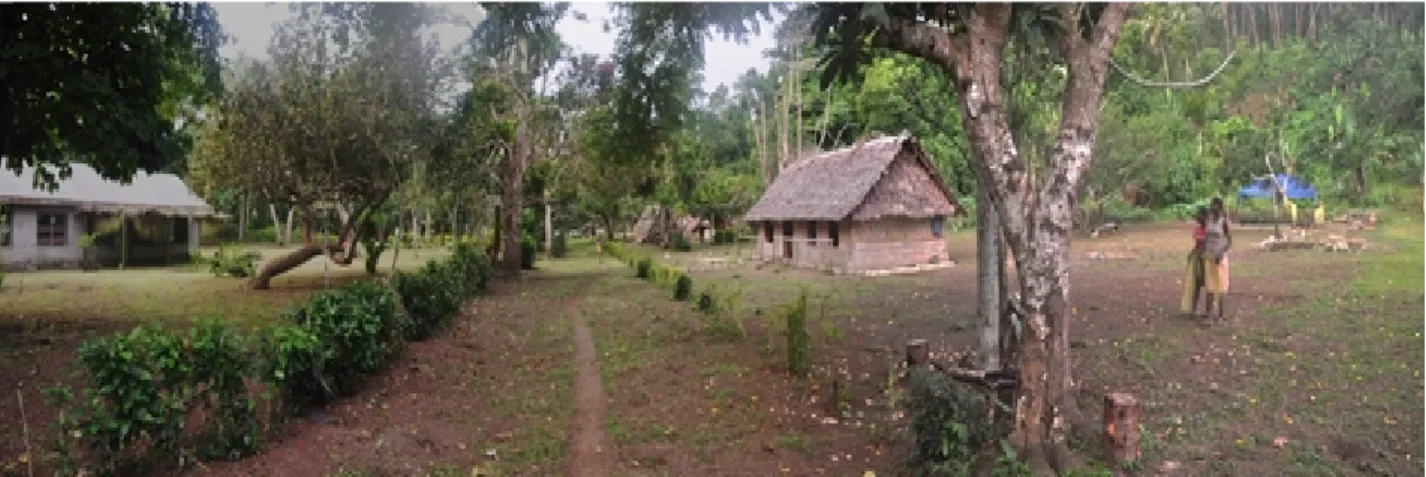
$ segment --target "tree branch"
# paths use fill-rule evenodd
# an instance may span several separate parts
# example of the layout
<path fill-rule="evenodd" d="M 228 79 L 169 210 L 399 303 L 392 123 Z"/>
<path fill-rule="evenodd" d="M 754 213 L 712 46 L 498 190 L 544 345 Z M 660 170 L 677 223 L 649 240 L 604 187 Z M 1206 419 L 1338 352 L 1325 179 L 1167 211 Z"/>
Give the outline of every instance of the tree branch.
<path fill-rule="evenodd" d="M 922 22 L 897 17 L 891 19 L 880 36 L 881 42 L 886 48 L 924 59 L 944 69 L 948 74 L 955 75 L 955 70 L 965 62 L 966 49 L 963 38 L 959 35 L 953 36 L 944 28 Z"/>

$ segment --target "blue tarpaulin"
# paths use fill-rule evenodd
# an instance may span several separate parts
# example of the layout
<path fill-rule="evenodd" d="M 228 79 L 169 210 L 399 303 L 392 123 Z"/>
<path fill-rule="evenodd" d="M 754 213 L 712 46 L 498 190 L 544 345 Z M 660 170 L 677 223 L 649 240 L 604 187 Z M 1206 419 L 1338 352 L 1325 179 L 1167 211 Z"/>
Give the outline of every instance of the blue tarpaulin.
<path fill-rule="evenodd" d="M 1276 177 L 1278 183 L 1280 183 L 1287 199 L 1292 200 L 1318 200 L 1318 194 L 1314 187 L 1297 177 L 1280 172 Z M 1262 177 L 1253 180 L 1250 184 L 1242 187 L 1238 193 L 1239 198 L 1256 199 L 1272 199 L 1277 186 L 1271 177 Z"/>

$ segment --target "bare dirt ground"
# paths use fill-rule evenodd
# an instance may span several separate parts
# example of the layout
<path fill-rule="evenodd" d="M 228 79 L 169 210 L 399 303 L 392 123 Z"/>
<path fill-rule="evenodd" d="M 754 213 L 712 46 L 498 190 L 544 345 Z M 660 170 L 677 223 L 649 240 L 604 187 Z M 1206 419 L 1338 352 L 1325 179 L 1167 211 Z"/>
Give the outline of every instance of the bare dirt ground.
<path fill-rule="evenodd" d="M 695 293 L 710 284 L 741 290 L 747 337 L 735 340 L 710 332 L 706 317 L 612 259 L 599 266 L 590 256 L 547 262 L 519 283 L 499 283 L 490 296 L 474 300 L 463 320 L 427 342 L 411 344 L 397 364 L 371 379 L 363 392 L 297 419 L 258 456 L 189 470 L 200 475 L 561 475 L 588 462 L 573 453 L 577 373 L 575 313 L 589 326 L 606 399 L 603 427 L 612 475 L 890 475 L 903 469 L 906 416 L 900 412 L 901 346 L 911 338 L 927 338 L 942 353 L 974 346 L 975 291 L 973 234 L 956 234 L 949 239 L 957 267 L 918 275 L 868 278 L 750 267 L 694 274 Z M 1378 247 L 1358 255 L 1301 251 L 1266 253 L 1250 248 L 1269 231 L 1238 230 L 1227 324 L 1207 328 L 1177 312 L 1187 227 L 1178 225 L 1137 226 L 1105 239 L 1076 238 L 1073 249 L 1074 369 L 1081 388 L 1078 405 L 1093 419 L 1106 391 L 1134 392 L 1144 404 L 1144 475 L 1410 475 L 1421 471 L 1422 243 L 1419 221 L 1361 234 Z M 61 379 L 60 366 L 90 329 L 70 327 L 65 332 L 25 333 L 24 343 L 6 343 L 0 379 L 29 388 Z M 792 379 L 785 373 L 784 344 L 772 316 L 804 288 L 811 299 L 814 371 L 810 379 Z M 0 398 L 0 474 L 23 452 L 13 399 Z M 1083 457 L 1097 456 L 1093 428 L 1075 444 Z M 31 410 L 31 430 L 54 416 Z M 723 249 L 669 255 L 671 263 Z"/>

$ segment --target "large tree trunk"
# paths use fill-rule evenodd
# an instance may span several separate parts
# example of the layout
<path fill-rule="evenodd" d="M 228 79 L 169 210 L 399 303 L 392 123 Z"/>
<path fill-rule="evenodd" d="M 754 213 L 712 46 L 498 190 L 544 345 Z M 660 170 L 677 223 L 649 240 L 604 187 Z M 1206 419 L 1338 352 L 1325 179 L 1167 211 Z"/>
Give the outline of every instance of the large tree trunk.
<path fill-rule="evenodd" d="M 980 321 L 980 365 L 983 370 L 1001 370 L 1000 348 L 1001 344 L 1001 334 L 1011 331 L 1001 329 L 1000 325 L 1004 295 L 1001 287 L 1003 279 L 1003 249 L 1000 239 L 1000 225 L 989 197 L 988 189 L 992 187 L 990 179 L 982 178 L 977 184 L 977 244 L 978 314 Z"/>
<path fill-rule="evenodd" d="M 274 235 L 274 239 L 278 246 L 282 246 L 286 243 L 283 232 L 283 226 L 284 224 L 277 212 L 276 205 L 269 202 L 268 207 L 273 225 Z"/>
<path fill-rule="evenodd" d="M 245 239 L 246 232 L 249 227 L 249 222 L 248 218 L 249 214 L 249 194 L 244 192 L 241 199 L 239 215 L 239 227 L 237 237 L 238 241 L 241 242 Z"/>
<path fill-rule="evenodd" d="M 548 257 L 553 257 L 553 235 L 552 212 L 550 205 L 550 195 L 548 190 L 544 190 L 542 195 L 543 219 L 544 239 L 544 248 Z"/>
<path fill-rule="evenodd" d="M 505 217 L 502 213 L 503 207 L 498 204 L 494 206 L 495 210 L 495 221 L 491 238 L 491 242 L 488 246 L 488 256 L 491 263 L 498 263 L 501 253 L 501 244 L 503 240 L 503 225 L 505 221 Z"/>
<path fill-rule="evenodd" d="M 967 22 L 966 38 L 953 39 L 937 28 L 934 33 L 907 27 L 892 42 L 934 58 L 955 74 L 965 131 L 977 153 L 977 167 L 994 185 L 988 195 L 1000 218 L 1005 239 L 1014 257 L 1025 318 L 1017 359 L 1019 383 L 1011 441 L 1031 466 L 1032 475 L 1046 475 L 1066 467 L 1068 457 L 1067 434 L 1077 410 L 1072 398 L 1068 340 L 1069 246 L 1077 185 L 1090 164 L 1109 53 L 1118 38 L 1129 4 L 1109 4 L 1085 40 L 1077 35 L 1065 36 L 1062 46 L 1068 65 L 1069 78 L 1061 107 L 1061 124 L 1049 166 L 1037 188 L 1011 134 L 1000 84 L 1000 67 L 1010 23 L 1010 6 L 1001 4 L 979 4 Z M 1064 18 L 1079 18 L 1078 5 L 1062 4 L 1061 13 Z"/>
<path fill-rule="evenodd" d="M 522 230 L 521 223 L 523 212 L 523 185 L 528 162 L 532 152 L 527 121 L 521 120 L 516 125 L 514 145 L 509 154 L 504 175 L 502 201 L 504 217 L 504 254 L 501 268 L 512 277 L 518 277 L 521 270 L 521 248 Z"/>
<path fill-rule="evenodd" d="M 280 239 L 280 243 L 284 246 L 293 243 L 292 237 L 292 233 L 296 218 L 296 206 L 289 206 L 286 216 L 286 221 L 284 225 L 284 230 L 282 238 Z"/>

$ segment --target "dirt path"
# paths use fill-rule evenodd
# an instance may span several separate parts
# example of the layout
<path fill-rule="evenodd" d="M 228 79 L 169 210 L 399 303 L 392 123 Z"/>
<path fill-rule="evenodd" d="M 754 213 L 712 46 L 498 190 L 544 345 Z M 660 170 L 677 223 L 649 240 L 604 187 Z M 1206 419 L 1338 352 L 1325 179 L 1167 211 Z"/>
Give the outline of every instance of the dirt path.
<path fill-rule="evenodd" d="M 596 347 L 588 325 L 579 308 L 579 300 L 597 277 L 585 279 L 567 301 L 565 311 L 573 326 L 573 336 L 576 347 L 574 359 L 575 371 L 575 408 L 566 476 L 603 477 L 608 475 L 613 462 L 613 450 L 604 429 L 607 399 L 604 391 Z"/>

